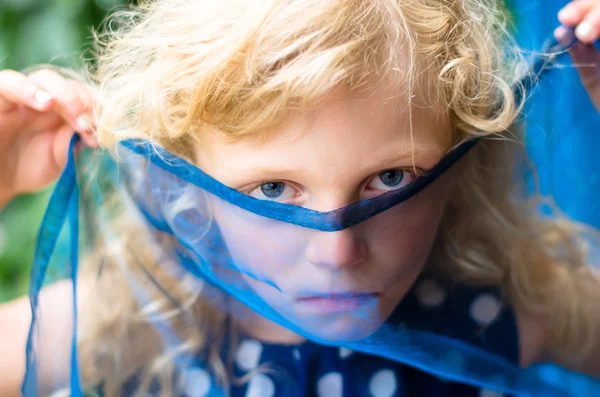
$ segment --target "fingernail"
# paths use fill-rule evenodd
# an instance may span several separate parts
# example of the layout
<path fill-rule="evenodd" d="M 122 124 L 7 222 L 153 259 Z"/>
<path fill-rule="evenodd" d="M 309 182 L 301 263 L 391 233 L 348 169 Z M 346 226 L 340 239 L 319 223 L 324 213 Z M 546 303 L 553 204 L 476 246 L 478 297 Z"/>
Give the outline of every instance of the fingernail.
<path fill-rule="evenodd" d="M 41 105 L 46 105 L 52 98 L 48 93 L 42 90 L 37 90 L 34 97 L 37 103 Z"/>
<path fill-rule="evenodd" d="M 556 40 L 560 41 L 564 40 L 567 31 L 565 27 L 564 26 L 560 26 L 556 28 L 554 32 L 554 36 Z"/>
<path fill-rule="evenodd" d="M 572 18 L 574 15 L 574 14 L 573 10 L 569 7 L 566 7 L 559 11 L 558 16 L 559 20 L 568 19 Z"/>
<path fill-rule="evenodd" d="M 87 120 L 85 115 L 82 115 L 77 118 L 76 122 L 79 128 L 83 131 L 88 131 L 91 129 L 90 125 Z"/>
<path fill-rule="evenodd" d="M 575 31 L 576 35 L 580 40 L 587 41 L 592 39 L 593 32 L 593 28 L 590 23 L 589 23 L 585 21 L 580 24 L 577 27 Z"/>

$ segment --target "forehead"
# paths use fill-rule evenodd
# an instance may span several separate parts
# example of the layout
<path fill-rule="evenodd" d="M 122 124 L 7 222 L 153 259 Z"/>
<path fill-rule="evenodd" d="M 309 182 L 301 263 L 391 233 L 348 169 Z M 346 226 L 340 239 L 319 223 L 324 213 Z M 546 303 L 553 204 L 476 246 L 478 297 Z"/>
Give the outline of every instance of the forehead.
<path fill-rule="evenodd" d="M 209 173 L 214 170 L 215 177 L 219 177 L 219 170 L 225 168 L 224 172 L 250 171 L 250 168 L 275 167 L 282 169 L 318 168 L 336 166 L 347 167 L 352 164 L 358 168 L 365 167 L 390 158 L 407 158 L 433 167 L 451 145 L 452 137 L 450 125 L 446 116 L 436 109 L 409 104 L 405 97 L 394 94 L 393 90 L 379 88 L 359 93 L 348 91 L 342 87 L 330 93 L 315 109 L 293 112 L 282 122 L 255 136 L 248 136 L 232 142 L 212 134 L 203 136 L 198 152 L 198 165 Z"/>

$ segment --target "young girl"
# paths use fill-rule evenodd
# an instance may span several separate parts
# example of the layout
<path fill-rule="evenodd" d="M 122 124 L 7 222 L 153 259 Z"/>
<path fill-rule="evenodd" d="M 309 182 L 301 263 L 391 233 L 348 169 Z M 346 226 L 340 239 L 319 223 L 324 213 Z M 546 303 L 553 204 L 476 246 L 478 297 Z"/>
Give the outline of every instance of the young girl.
<path fill-rule="evenodd" d="M 579 240 L 581 228 L 563 218 L 540 218 L 538 201 L 528 202 L 514 186 L 520 151 L 513 141 L 520 107 L 514 93 L 516 63 L 506 53 L 500 13 L 487 1 L 301 0 L 223 1 L 163 0 L 120 15 L 123 26 L 98 37 L 99 52 L 93 75 L 97 97 L 93 129 L 85 115 L 94 100 L 84 87 L 45 70 L 27 77 L 7 70 L 0 75 L 2 150 L 0 172 L 0 199 L 5 203 L 19 193 L 36 190 L 55 179 L 66 163 L 72 131 L 77 130 L 88 145 L 108 148 L 134 188 L 87 215 L 99 233 L 77 279 L 77 367 L 84 390 L 104 395 L 213 396 L 492 396 L 495 392 L 460 382 L 464 357 L 495 357 L 525 368 L 544 360 L 600 378 L 600 313 L 596 305 L 600 283 Z M 23 389 L 32 395 L 69 395 L 74 385 L 70 354 L 73 297 L 69 283 L 57 281 L 40 295 L 51 316 L 34 343 L 37 357 L 34 387 Z M 2 391 L 7 396 L 17 395 L 23 377 L 25 341 L 30 319 L 25 301 L 17 301 L 0 308 Z M 563 24 L 576 27 L 577 38 L 588 44 L 600 37 L 600 0 L 582 0 L 568 5 L 560 16 Z M 427 348 L 442 340 L 439 366 L 449 368 L 450 380 L 439 379 L 424 358 L 406 366 L 394 339 L 424 334 Z M 598 68 L 581 68 L 581 75 L 596 106 L 600 108 Z M 576 60 L 598 58 L 594 49 L 579 44 L 571 51 Z M 484 137 L 476 146 L 465 146 L 473 136 Z M 451 351 L 447 338 L 463 343 Z M 203 252 L 196 245 L 208 241 L 212 246 Z M 215 291 L 225 290 L 244 305 Z M 498 390 L 521 392 L 513 384 Z M 358 352 L 335 346 L 356 346 Z"/>

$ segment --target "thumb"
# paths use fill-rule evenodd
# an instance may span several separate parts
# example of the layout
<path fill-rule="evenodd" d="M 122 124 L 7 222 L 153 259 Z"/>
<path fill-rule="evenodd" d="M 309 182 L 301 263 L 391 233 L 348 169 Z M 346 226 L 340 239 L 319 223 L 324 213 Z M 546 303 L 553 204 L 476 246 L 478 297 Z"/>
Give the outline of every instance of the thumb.
<path fill-rule="evenodd" d="M 72 138 L 75 132 L 73 130 L 69 125 L 65 125 L 57 132 L 53 145 L 53 157 L 54 163 L 58 169 L 62 171 L 66 165 L 67 161 L 71 138 Z"/>
<path fill-rule="evenodd" d="M 573 46 L 569 52 L 577 69 L 582 82 L 597 110 L 600 112 L 600 52 L 593 46 L 585 45 L 581 43 L 578 43 Z"/>
<path fill-rule="evenodd" d="M 583 85 L 587 91 L 596 109 L 600 112 L 600 52 L 592 45 L 587 45 L 577 41 L 573 46 L 570 47 L 569 53 L 572 59 L 573 63 L 577 70 Z M 571 40 L 572 31 L 562 26 L 555 30 L 555 36 L 560 43 L 565 43 Z"/>

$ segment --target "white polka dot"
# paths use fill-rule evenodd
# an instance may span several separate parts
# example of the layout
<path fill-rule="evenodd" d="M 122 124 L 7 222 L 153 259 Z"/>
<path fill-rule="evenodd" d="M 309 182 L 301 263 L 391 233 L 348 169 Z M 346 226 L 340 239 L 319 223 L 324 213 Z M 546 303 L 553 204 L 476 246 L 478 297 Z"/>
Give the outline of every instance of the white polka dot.
<path fill-rule="evenodd" d="M 495 320 L 498 315 L 500 311 L 500 303 L 497 298 L 491 295 L 487 294 L 481 294 L 473 301 L 470 308 L 470 312 L 472 319 L 476 322 L 481 325 L 489 325 Z"/>
<path fill-rule="evenodd" d="M 186 397 L 203 397 L 207 396 L 209 391 L 211 387 L 211 379 L 209 374 L 205 370 L 198 368 L 190 368 L 184 373 L 183 380 L 183 390 Z"/>
<path fill-rule="evenodd" d="M 299 350 L 298 349 L 294 349 L 293 352 L 293 356 L 295 360 L 300 361 L 301 359 L 301 355 Z"/>
<path fill-rule="evenodd" d="M 272 380 L 265 375 L 260 373 L 256 373 L 258 374 L 253 375 L 249 382 L 245 397 L 273 397 L 275 394 L 275 386 Z"/>
<path fill-rule="evenodd" d="M 438 283 L 433 280 L 425 280 L 419 284 L 417 288 L 416 293 L 418 299 L 421 304 L 426 307 L 433 308 L 441 305 L 444 301 L 446 297 L 446 292 Z"/>
<path fill-rule="evenodd" d="M 0 257 L 3 254 L 6 247 L 6 232 L 3 226 L 1 224 L 0 227 Z"/>
<path fill-rule="evenodd" d="M 505 394 L 501 393 L 487 389 L 481 389 L 479 392 L 479 397 L 504 397 L 504 395 Z"/>
<path fill-rule="evenodd" d="M 392 370 L 387 369 L 385 370 L 381 370 L 375 373 L 371 379 L 369 384 L 369 388 L 370 392 L 373 397 L 389 397 L 393 396 L 396 391 L 397 387 L 397 380 L 395 375 Z"/>
<path fill-rule="evenodd" d="M 332 372 L 325 375 L 318 381 L 317 388 L 317 393 L 319 397 L 342 397 L 343 393 L 343 380 L 341 374 L 336 372 Z"/>
<path fill-rule="evenodd" d="M 344 359 L 348 357 L 353 354 L 353 351 L 347 348 L 341 347 L 339 350 L 339 357 L 343 359 Z"/>
<path fill-rule="evenodd" d="M 258 367 L 263 347 L 261 343 L 257 341 L 252 339 L 248 339 L 241 342 L 236 352 L 235 359 L 236 363 L 242 370 L 249 371 Z"/>

